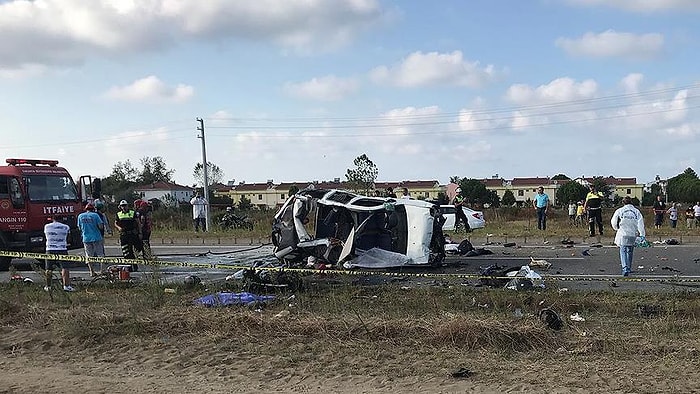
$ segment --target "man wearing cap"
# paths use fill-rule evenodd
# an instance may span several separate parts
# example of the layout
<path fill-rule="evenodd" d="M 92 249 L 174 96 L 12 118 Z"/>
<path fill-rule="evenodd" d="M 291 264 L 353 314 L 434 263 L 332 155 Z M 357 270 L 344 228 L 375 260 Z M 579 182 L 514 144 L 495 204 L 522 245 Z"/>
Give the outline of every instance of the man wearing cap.
<path fill-rule="evenodd" d="M 471 231 L 467 216 L 464 212 L 463 207 L 465 205 L 466 201 L 463 195 L 461 194 L 462 190 L 459 187 L 455 190 L 456 194 L 452 202 L 455 208 L 455 229 L 456 231 L 461 220 L 464 224 L 466 234 Z"/>
<path fill-rule="evenodd" d="M 89 257 L 105 257 L 104 240 L 103 236 L 104 230 L 104 224 L 100 215 L 97 213 L 94 204 L 88 203 L 85 207 L 85 212 L 79 214 L 77 219 L 83 242 L 86 256 Z M 88 261 L 87 264 L 91 276 L 96 276 L 96 273 L 93 268 L 92 263 Z"/>
<path fill-rule="evenodd" d="M 137 213 L 130 208 L 128 202 L 125 200 L 120 200 L 119 209 L 116 216 L 115 226 L 119 232 L 120 236 L 120 241 L 123 257 L 129 259 L 135 259 L 135 252 L 142 252 L 142 245 L 139 230 Z M 132 264 L 132 270 L 136 270 L 137 266 Z"/>
<path fill-rule="evenodd" d="M 68 255 L 67 246 L 67 238 L 70 231 L 70 227 L 62 222 L 57 218 L 47 218 L 47 223 L 44 227 L 44 231 L 46 242 L 46 254 L 64 255 Z M 51 287 L 52 275 L 52 271 L 55 266 L 60 267 L 63 286 L 63 290 L 67 292 L 72 292 L 76 290 L 70 284 L 70 279 L 69 272 L 62 260 L 45 259 L 46 286 L 44 288 L 45 291 L 49 291 Z"/>

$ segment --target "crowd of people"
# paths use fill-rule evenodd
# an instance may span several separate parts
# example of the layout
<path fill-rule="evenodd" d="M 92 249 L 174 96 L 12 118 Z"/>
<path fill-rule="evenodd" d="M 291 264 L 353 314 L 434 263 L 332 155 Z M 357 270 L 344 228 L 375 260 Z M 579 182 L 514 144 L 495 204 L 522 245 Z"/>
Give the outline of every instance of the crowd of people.
<path fill-rule="evenodd" d="M 114 227 L 118 232 L 122 255 L 125 259 L 135 259 L 139 257 L 148 260 L 155 259 L 149 243 L 153 225 L 152 213 L 153 209 L 151 202 L 138 199 L 131 205 L 125 200 L 120 200 L 119 209 L 114 218 Z M 645 237 L 644 219 L 640 210 L 633 205 L 631 198 L 627 196 L 622 199 L 623 206 L 615 211 L 610 222 L 615 233 L 615 243 L 619 248 L 623 276 L 629 276 L 635 242 Z M 104 235 L 112 235 L 112 228 L 106 213 L 106 204 L 98 198 L 86 205 L 77 219 L 86 256 L 91 257 L 105 257 Z M 590 236 L 603 235 L 602 204 L 603 196 L 592 184 L 585 200 L 569 203 L 567 209 L 569 219 L 572 226 L 582 226 L 587 222 Z M 71 229 L 58 217 L 49 217 L 44 228 L 46 243 L 46 252 L 50 254 L 67 254 L 68 236 Z M 670 228 L 676 229 L 682 205 L 672 202 L 668 207 L 662 196 L 658 196 L 652 207 L 655 229 L 662 228 L 667 214 Z M 50 288 L 53 268 L 61 269 L 61 279 L 63 290 L 69 292 L 75 290 L 70 284 L 70 272 L 60 259 L 47 259 L 45 263 L 46 281 L 45 291 Z M 207 230 L 206 226 L 207 200 L 197 193 L 191 200 L 194 228 L 195 232 Z M 546 230 L 547 212 L 552 203 L 541 185 L 532 203 L 537 213 L 538 230 Z M 684 213 L 687 229 L 700 228 L 700 200 L 693 205 L 688 205 Z M 458 187 L 455 196 L 451 202 L 457 209 L 457 221 L 465 222 L 465 231 L 469 231 L 468 221 L 460 208 L 467 202 Z M 386 188 L 383 197 L 411 199 L 408 188 L 402 188 L 400 197 L 396 195 L 392 188 Z M 99 275 L 90 261 L 88 267 L 91 276 Z M 139 268 L 133 263 L 130 270 L 135 271 Z"/>

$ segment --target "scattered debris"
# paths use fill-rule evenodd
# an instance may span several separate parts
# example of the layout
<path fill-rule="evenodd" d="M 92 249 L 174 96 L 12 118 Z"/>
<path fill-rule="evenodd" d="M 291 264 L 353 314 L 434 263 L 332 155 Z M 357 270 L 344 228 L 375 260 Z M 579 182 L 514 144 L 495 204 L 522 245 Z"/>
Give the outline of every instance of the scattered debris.
<path fill-rule="evenodd" d="M 575 244 L 574 240 L 573 242 L 568 236 L 561 241 L 561 244 L 569 246 L 571 246 Z"/>
<path fill-rule="evenodd" d="M 670 245 L 678 245 L 681 243 L 677 240 L 672 238 L 664 241 L 665 244 Z"/>
<path fill-rule="evenodd" d="M 576 313 L 575 313 L 570 316 L 570 320 L 572 321 L 579 322 L 584 322 L 585 320 L 584 316 L 583 318 L 578 312 Z"/>
<path fill-rule="evenodd" d="M 507 273 L 506 276 L 513 277 L 506 285 L 505 288 L 513 290 L 529 290 L 535 288 L 545 288 L 544 281 L 543 282 L 541 275 L 533 270 L 528 266 L 523 266 L 517 271 L 512 271 Z"/>
<path fill-rule="evenodd" d="M 540 320 L 541 321 L 546 324 L 547 327 L 554 330 L 560 330 L 564 324 L 562 320 L 557 313 L 553 310 L 549 308 L 545 308 L 540 311 L 538 315 Z"/>
<path fill-rule="evenodd" d="M 516 267 L 512 267 L 500 266 L 497 264 L 493 264 L 484 268 L 480 268 L 479 275 L 482 277 L 479 279 L 480 285 L 496 288 L 502 288 L 511 280 L 507 278 L 507 273 L 520 270 Z"/>
<path fill-rule="evenodd" d="M 637 312 L 639 316 L 644 317 L 652 317 L 657 316 L 659 315 L 661 311 L 661 307 L 659 305 L 639 304 L 637 306 Z"/>
<path fill-rule="evenodd" d="M 547 261 L 543 259 L 535 260 L 531 255 L 531 261 L 529 264 L 530 267 L 536 267 L 541 268 L 548 269 L 550 268 L 552 264 Z"/>
<path fill-rule="evenodd" d="M 503 246 L 506 247 L 515 247 L 516 245 L 516 243 L 512 242 L 508 242 L 510 243 L 504 243 Z"/>
<path fill-rule="evenodd" d="M 190 288 L 194 287 L 200 284 L 201 284 L 201 278 L 195 275 L 188 275 L 184 280 L 184 285 Z"/>
<path fill-rule="evenodd" d="M 667 266 L 665 266 L 660 269 L 665 270 L 672 272 L 681 273 L 681 271 L 673 267 Z"/>
<path fill-rule="evenodd" d="M 287 316 L 291 313 L 287 310 L 283 310 L 281 311 L 275 315 L 273 316 L 276 318 L 282 318 Z"/>
<path fill-rule="evenodd" d="M 591 255 L 588 249 L 584 250 L 580 253 L 584 256 L 591 256 Z"/>
<path fill-rule="evenodd" d="M 472 376 L 475 373 L 467 368 L 462 367 L 455 371 L 450 374 L 454 378 L 464 378 Z"/>
<path fill-rule="evenodd" d="M 558 293 L 561 294 L 567 292 L 568 292 L 568 288 L 560 288 L 559 290 L 558 288 Z"/>
<path fill-rule="evenodd" d="M 518 318 L 522 318 L 524 316 L 522 310 L 520 308 L 516 308 L 514 312 L 514 317 Z"/>
<path fill-rule="evenodd" d="M 15 274 L 10 277 L 10 281 L 20 282 L 18 281 L 20 281 L 26 284 L 30 284 L 34 283 L 33 279 L 32 279 L 28 277 L 24 277 L 18 274 Z"/>

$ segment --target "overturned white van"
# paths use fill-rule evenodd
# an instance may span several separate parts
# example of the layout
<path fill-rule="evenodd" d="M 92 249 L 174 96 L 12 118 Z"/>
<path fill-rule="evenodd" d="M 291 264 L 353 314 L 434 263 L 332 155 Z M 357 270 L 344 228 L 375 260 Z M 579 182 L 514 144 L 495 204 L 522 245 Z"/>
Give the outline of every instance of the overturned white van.
<path fill-rule="evenodd" d="M 275 256 L 281 261 L 291 266 L 298 265 L 310 259 L 331 264 L 344 263 L 345 267 L 383 268 L 407 265 L 440 265 L 445 257 L 442 227 L 444 221 L 438 206 L 426 201 L 365 196 L 342 190 L 314 189 L 305 189 L 287 199 L 274 218 L 272 228 L 272 238 Z"/>

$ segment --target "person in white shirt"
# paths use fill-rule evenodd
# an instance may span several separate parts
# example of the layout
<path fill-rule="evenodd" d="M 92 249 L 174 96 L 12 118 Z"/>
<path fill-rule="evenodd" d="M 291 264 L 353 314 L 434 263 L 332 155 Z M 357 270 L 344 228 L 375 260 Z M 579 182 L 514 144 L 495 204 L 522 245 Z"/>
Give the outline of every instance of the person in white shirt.
<path fill-rule="evenodd" d="M 70 231 L 70 227 L 62 223 L 56 218 L 47 218 L 48 223 L 44 227 L 44 233 L 46 241 L 46 254 L 68 255 L 67 246 L 67 238 Z M 70 279 L 69 272 L 65 265 L 67 262 L 57 260 L 45 259 L 46 281 L 45 291 L 51 290 L 52 272 L 53 268 L 57 266 L 61 268 L 61 274 L 63 286 L 63 290 L 67 292 L 72 292 L 76 290 L 70 284 Z"/>
<path fill-rule="evenodd" d="M 693 207 L 695 219 L 695 224 L 696 228 L 699 227 L 700 227 L 700 202 L 696 202 L 696 203 Z"/>
<path fill-rule="evenodd" d="M 616 210 L 611 219 L 611 226 L 616 230 L 615 243 L 620 249 L 620 257 L 623 276 L 628 276 L 631 271 L 631 265 L 633 258 L 633 252 L 637 237 L 645 238 L 645 233 L 644 220 L 640 211 L 631 204 L 631 198 L 627 196 L 623 198 L 624 206 Z"/>
<path fill-rule="evenodd" d="M 194 225 L 195 232 L 199 232 L 200 225 L 204 233 L 206 230 L 206 218 L 207 200 L 200 195 L 198 192 L 190 201 L 191 206 L 192 204 Z"/>
<path fill-rule="evenodd" d="M 411 199 L 411 197 L 407 188 L 404 187 L 402 190 L 402 195 L 399 197 L 402 199 Z"/>
<path fill-rule="evenodd" d="M 677 224 L 678 216 L 678 211 L 677 206 L 680 204 L 676 204 L 672 202 L 670 208 L 665 212 L 669 214 L 669 219 L 671 228 L 676 228 Z"/>

